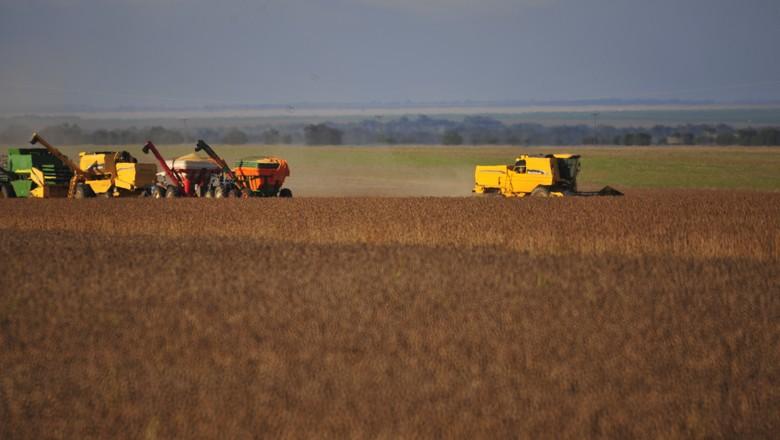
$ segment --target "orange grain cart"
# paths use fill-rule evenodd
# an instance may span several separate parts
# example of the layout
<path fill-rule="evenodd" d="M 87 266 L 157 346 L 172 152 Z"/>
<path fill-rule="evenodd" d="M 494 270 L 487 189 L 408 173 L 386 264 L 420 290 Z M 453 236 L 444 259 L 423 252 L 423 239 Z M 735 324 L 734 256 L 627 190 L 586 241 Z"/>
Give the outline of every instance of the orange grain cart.
<path fill-rule="evenodd" d="M 285 180 L 290 174 L 289 167 L 286 160 L 273 157 L 264 157 L 260 158 L 243 159 L 236 162 L 233 171 L 237 179 L 243 180 L 250 190 L 253 195 L 269 197 L 277 196 L 282 197 L 292 197 L 292 192 L 287 188 L 281 188 Z"/>

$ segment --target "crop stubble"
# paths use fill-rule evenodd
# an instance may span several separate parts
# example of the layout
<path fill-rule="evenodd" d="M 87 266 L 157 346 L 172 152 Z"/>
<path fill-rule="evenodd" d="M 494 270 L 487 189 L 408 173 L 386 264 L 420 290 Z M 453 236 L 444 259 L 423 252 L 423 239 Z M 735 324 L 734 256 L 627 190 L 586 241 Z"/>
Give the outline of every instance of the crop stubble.
<path fill-rule="evenodd" d="M 623 198 L 516 200 L 465 198 L 389 198 L 245 200 L 0 201 L 0 438 L 140 436 L 150 438 L 317 434 L 379 436 L 415 435 L 636 436 L 770 436 L 780 430 L 780 314 L 778 260 L 780 249 L 780 193 L 707 191 L 633 191 Z"/>

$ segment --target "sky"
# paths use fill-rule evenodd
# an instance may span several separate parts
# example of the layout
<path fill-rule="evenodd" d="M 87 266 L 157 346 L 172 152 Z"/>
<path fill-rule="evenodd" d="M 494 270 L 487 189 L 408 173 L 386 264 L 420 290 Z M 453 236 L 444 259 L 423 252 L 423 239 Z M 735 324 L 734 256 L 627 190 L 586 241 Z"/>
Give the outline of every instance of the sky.
<path fill-rule="evenodd" d="M 599 99 L 670 99 L 715 101 L 780 100 L 780 61 L 776 46 L 780 39 L 780 1 L 768 0 L 259 0 L 0 0 L 0 112 L 31 112 L 65 108 L 184 107 L 310 103 L 339 103 L 497 101 L 565 101 Z"/>

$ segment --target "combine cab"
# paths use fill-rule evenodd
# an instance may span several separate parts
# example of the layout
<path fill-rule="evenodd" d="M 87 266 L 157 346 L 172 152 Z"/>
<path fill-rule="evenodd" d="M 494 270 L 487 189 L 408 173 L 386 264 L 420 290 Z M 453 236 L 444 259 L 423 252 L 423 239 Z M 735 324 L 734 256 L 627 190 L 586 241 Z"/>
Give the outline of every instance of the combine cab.
<path fill-rule="evenodd" d="M 7 169 L 0 168 L 0 196 L 5 198 L 9 197 L 30 198 L 67 197 L 68 182 L 73 176 L 72 171 L 57 157 L 51 154 L 45 148 L 33 148 L 25 149 L 17 148 L 8 150 Z"/>
<path fill-rule="evenodd" d="M 542 197 L 585 196 L 620 196 L 622 193 L 608 186 L 599 191 L 593 192 L 579 192 L 577 186 L 577 180 L 580 169 L 579 155 L 561 154 L 549 155 L 522 155 L 516 158 L 513 165 L 477 166 L 475 170 L 475 185 L 472 192 L 479 194 L 498 194 L 508 197 L 523 197 L 527 196 Z"/>

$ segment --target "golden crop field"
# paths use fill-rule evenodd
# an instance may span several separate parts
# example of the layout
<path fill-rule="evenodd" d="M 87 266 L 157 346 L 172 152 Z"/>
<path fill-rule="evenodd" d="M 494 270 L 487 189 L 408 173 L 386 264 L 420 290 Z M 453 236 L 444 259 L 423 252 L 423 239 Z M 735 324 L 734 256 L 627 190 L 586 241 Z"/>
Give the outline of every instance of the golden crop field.
<path fill-rule="evenodd" d="M 0 200 L 0 438 L 244 438 L 257 436 L 358 437 L 717 437 L 770 438 L 780 429 L 780 193 L 694 190 L 630 190 L 625 197 L 510 200 L 498 198 L 330 198 L 190 200 Z"/>

